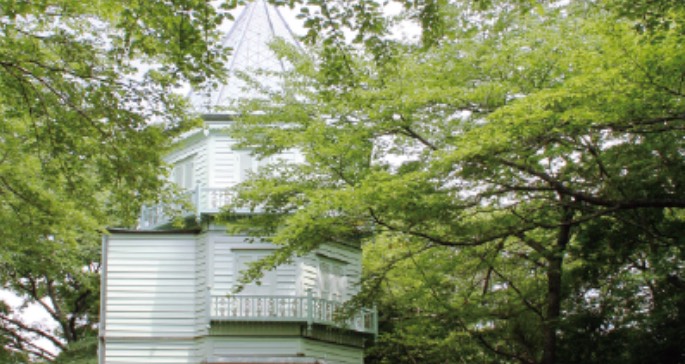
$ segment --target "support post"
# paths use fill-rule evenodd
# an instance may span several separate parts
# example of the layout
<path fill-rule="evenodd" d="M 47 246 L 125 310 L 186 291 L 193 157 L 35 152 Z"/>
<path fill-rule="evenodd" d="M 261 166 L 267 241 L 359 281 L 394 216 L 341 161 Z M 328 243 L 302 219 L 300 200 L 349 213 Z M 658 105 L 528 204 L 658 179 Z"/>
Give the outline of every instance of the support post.
<path fill-rule="evenodd" d="M 211 326 L 212 310 L 212 303 L 211 288 L 210 286 L 206 286 L 206 314 L 207 320 L 206 318 L 206 323 L 208 330 Z"/>
<path fill-rule="evenodd" d="M 306 290 L 307 294 L 307 330 L 308 334 L 312 334 L 311 333 L 313 322 L 313 292 L 311 288 L 310 288 Z"/>
<path fill-rule="evenodd" d="M 201 219 L 201 213 L 202 211 L 200 203 L 201 203 L 201 195 L 200 195 L 202 188 L 201 190 L 201 185 L 198 180 L 196 184 L 195 193 L 195 197 L 193 202 L 195 203 L 196 213 L 196 221 L 199 223 Z"/>

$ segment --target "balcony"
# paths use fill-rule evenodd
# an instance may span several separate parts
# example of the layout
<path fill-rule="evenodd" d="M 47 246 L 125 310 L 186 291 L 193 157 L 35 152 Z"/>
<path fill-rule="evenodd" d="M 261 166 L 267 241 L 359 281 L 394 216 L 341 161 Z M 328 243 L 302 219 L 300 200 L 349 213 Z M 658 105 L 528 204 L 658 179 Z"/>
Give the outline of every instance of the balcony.
<path fill-rule="evenodd" d="M 209 309 L 211 321 L 258 322 L 291 322 L 306 323 L 310 328 L 314 324 L 330 326 L 362 333 L 377 335 L 377 313 L 375 309 L 363 308 L 343 316 L 344 303 L 314 297 L 310 294 L 306 296 L 211 296 Z"/>
<path fill-rule="evenodd" d="M 203 214 L 220 212 L 221 208 L 229 204 L 236 195 L 226 188 L 218 188 L 199 187 L 188 191 L 184 197 L 195 207 L 194 211 L 182 211 L 181 217 L 196 216 Z M 179 206 L 170 206 L 162 204 L 149 206 L 143 206 L 139 226 L 140 230 L 151 230 L 170 223 L 172 218 L 167 211 L 179 210 Z M 245 209 L 245 213 L 250 212 Z"/>

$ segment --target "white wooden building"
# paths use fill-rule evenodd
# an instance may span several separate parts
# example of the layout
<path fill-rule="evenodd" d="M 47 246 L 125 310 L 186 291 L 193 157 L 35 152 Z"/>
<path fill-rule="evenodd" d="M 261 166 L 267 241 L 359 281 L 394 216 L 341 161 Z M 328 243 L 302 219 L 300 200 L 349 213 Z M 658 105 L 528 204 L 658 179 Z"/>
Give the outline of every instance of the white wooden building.
<path fill-rule="evenodd" d="M 143 209 L 139 230 L 112 230 L 103 240 L 103 261 L 99 360 L 101 364 L 136 363 L 222 363 L 302 363 L 363 364 L 363 347 L 377 332 L 376 312 L 372 309 L 361 309 L 343 322 L 334 318 L 337 309 L 357 292 L 361 271 L 361 252 L 359 246 L 324 242 L 318 250 L 265 274 L 260 284 L 248 285 L 240 294 L 231 294 L 241 271 L 247 263 L 262 258 L 275 248 L 267 243 L 248 243 L 247 237 L 228 234 L 223 226 L 214 224 L 208 219 L 232 198 L 226 189 L 246 179 L 249 171 L 268 161 L 258 161 L 246 150 L 234 149 L 235 142 L 223 129 L 230 124 L 230 116 L 215 111 L 235 92 L 236 85 L 230 83 L 212 91 L 194 93 L 191 98 L 205 119 L 205 127 L 185 136 L 178 148 L 166 158 L 174 167 L 171 179 L 190 194 L 195 209 L 187 213 L 201 222 L 198 227 L 188 230 L 168 229 L 168 220 L 158 205 Z M 250 2 L 223 41 L 234 49 L 228 71 L 243 71 L 255 66 L 261 68 L 284 67 L 272 54 L 269 58 L 267 44 L 275 34 L 294 40 L 283 19 L 274 8 L 261 1 Z M 297 161 L 298 153 L 287 153 L 276 157 Z"/>

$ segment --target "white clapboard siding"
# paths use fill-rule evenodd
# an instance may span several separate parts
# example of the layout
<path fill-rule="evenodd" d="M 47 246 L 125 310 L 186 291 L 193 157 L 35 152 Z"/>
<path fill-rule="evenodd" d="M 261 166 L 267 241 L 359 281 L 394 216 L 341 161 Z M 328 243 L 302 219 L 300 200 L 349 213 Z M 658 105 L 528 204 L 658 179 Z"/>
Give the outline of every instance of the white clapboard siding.
<path fill-rule="evenodd" d="M 318 289 L 318 261 L 314 254 L 309 254 L 301 258 L 300 264 L 301 268 L 300 270 L 301 274 L 300 278 L 301 286 L 300 293 L 301 295 L 310 290 L 316 292 Z"/>
<path fill-rule="evenodd" d="M 256 358 L 261 357 L 293 357 L 302 352 L 302 348 L 301 339 L 297 337 L 288 338 L 270 337 L 225 337 L 218 336 L 214 337 L 210 337 L 208 347 L 211 352 L 210 357 L 255 356 Z"/>
<path fill-rule="evenodd" d="M 363 349 L 341 345 L 306 339 L 302 339 L 303 341 L 302 345 L 303 353 L 308 357 L 314 357 L 322 360 L 327 364 L 358 364 L 363 363 Z"/>
<path fill-rule="evenodd" d="M 273 251 L 274 247 L 268 244 L 251 244 L 246 242 L 245 237 L 235 236 L 223 236 L 215 237 L 209 245 L 212 246 L 213 252 L 209 257 L 212 262 L 208 264 L 212 267 L 210 274 L 213 276 L 210 280 L 211 290 L 213 295 L 223 295 L 230 294 L 237 283 L 240 273 L 237 263 L 238 256 L 250 255 L 263 256 Z M 296 287 L 298 279 L 297 268 L 296 264 L 289 264 L 278 267 L 275 273 L 275 286 L 273 291 L 268 293 L 274 295 L 285 295 L 289 296 L 296 295 Z"/>
<path fill-rule="evenodd" d="M 238 181 L 238 171 L 239 165 L 236 152 L 233 148 L 234 142 L 230 137 L 218 135 L 212 135 L 211 140 L 211 148 L 209 152 L 212 155 L 208 158 L 211 160 L 211 178 L 207 181 L 209 187 L 216 188 L 223 188 L 235 185 Z"/>
<path fill-rule="evenodd" d="M 210 259 L 212 259 L 211 265 L 213 271 L 209 273 L 213 275 L 211 286 L 213 295 L 225 295 L 230 293 L 233 287 L 235 266 L 234 268 L 234 258 L 231 252 L 231 246 L 237 244 L 241 244 L 244 242 L 244 238 L 232 237 L 228 237 L 221 239 L 213 239 L 213 253 Z"/>
<path fill-rule="evenodd" d="M 189 338 L 198 336 L 206 333 L 206 293 L 203 281 L 204 263 L 198 257 L 204 256 L 204 250 L 198 255 L 198 244 L 196 234 L 144 234 L 114 233 L 106 240 L 106 251 L 104 293 L 104 336 L 108 339 L 136 337 L 144 338 L 165 337 Z"/>
<path fill-rule="evenodd" d="M 263 357 L 289 357 L 302 356 L 320 359 L 327 364 L 358 364 L 363 363 L 363 349 L 295 337 L 290 338 L 268 337 L 256 337 L 210 337 L 208 345 L 210 356 L 215 358 L 248 357 L 252 356 L 256 359 Z"/>
<path fill-rule="evenodd" d="M 296 265 L 292 264 L 284 265 L 278 267 L 276 272 L 277 280 L 276 295 L 289 296 L 296 295 L 297 269 Z"/>
<path fill-rule="evenodd" d="M 261 160 L 252 154 L 252 150 L 242 149 L 235 149 L 235 140 L 231 138 L 220 129 L 212 129 L 210 133 L 197 132 L 191 135 L 184 141 L 179 143 L 179 147 L 164 159 L 172 166 L 177 163 L 182 163 L 192 160 L 193 166 L 192 178 L 194 186 L 213 188 L 228 188 L 246 180 L 251 172 L 256 172 L 260 167 L 275 163 L 292 162 L 302 162 L 301 154 L 291 150 Z M 218 123 L 225 127 L 230 124 Z"/>
<path fill-rule="evenodd" d="M 207 279 L 207 244 L 208 238 L 206 234 L 204 234 L 196 237 L 195 269 L 194 273 L 195 277 L 195 329 L 198 334 L 207 334 L 209 326 L 208 296 L 209 290 Z"/>
<path fill-rule="evenodd" d="M 260 167 L 286 162 L 291 163 L 304 161 L 301 153 L 291 150 L 261 159 L 254 155 L 251 150 L 243 149 L 235 149 L 235 141 L 228 136 L 212 134 L 208 143 L 209 147 L 208 152 L 209 170 L 207 183 L 206 185 L 213 188 L 224 188 L 233 186 L 238 183 L 245 181 L 252 172 L 257 172 Z"/>
<path fill-rule="evenodd" d="M 234 141 L 226 137 L 213 137 L 211 143 L 211 155 L 210 159 L 212 162 L 209 183 L 209 187 L 220 188 L 229 187 L 246 180 L 251 172 L 256 172 L 259 165 L 257 157 L 252 154 L 252 151 L 243 149 L 234 149 Z"/>
<path fill-rule="evenodd" d="M 106 342 L 106 350 L 107 356 L 104 364 L 172 364 L 197 364 L 202 362 L 205 357 L 204 348 L 200 340 L 139 340 L 135 341 L 127 340 L 111 340 Z"/>
<path fill-rule="evenodd" d="M 237 174 L 237 181 L 240 182 L 246 181 L 250 176 L 250 174 L 256 171 L 258 162 L 256 158 L 251 151 L 247 150 L 237 150 L 235 156 L 236 154 Z"/>

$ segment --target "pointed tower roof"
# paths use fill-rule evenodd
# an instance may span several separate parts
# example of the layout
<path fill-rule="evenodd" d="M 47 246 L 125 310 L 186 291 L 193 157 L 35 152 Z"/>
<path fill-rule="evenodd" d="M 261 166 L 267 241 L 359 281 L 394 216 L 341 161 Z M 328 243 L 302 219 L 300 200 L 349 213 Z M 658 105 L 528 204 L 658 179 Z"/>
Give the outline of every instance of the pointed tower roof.
<path fill-rule="evenodd" d="M 238 76 L 242 73 L 247 73 L 264 71 L 257 76 L 257 80 L 260 84 L 269 88 L 278 88 L 279 80 L 271 73 L 284 71 L 288 69 L 289 65 L 280 60 L 268 46 L 277 36 L 289 43 L 300 46 L 289 26 L 278 9 L 263 0 L 256 0 L 247 4 L 226 35 L 221 42 L 222 46 L 231 50 L 231 54 L 226 64 L 228 77 L 224 83 L 214 87 L 191 91 L 189 97 L 195 110 L 204 114 L 214 114 L 238 99 L 250 97 L 260 97 L 255 91 L 249 91 L 244 80 Z"/>

